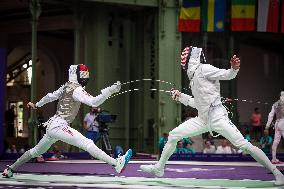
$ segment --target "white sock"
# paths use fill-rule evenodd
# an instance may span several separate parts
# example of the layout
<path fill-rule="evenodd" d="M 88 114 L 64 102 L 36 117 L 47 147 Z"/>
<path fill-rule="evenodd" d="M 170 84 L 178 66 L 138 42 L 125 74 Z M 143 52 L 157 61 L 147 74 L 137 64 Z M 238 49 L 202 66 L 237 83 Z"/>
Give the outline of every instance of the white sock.
<path fill-rule="evenodd" d="M 164 169 L 166 163 L 170 157 L 174 152 L 176 148 L 176 143 L 171 142 L 167 142 L 164 147 L 161 155 L 160 159 L 157 164 L 156 163 L 157 168 L 162 169 Z"/>
<path fill-rule="evenodd" d="M 256 147 L 252 145 L 246 150 L 248 150 L 250 154 L 255 160 L 261 164 L 266 168 L 271 171 L 274 175 L 274 176 L 278 175 L 282 175 L 282 173 L 277 169 L 275 165 L 273 165 L 263 151 Z"/>
<path fill-rule="evenodd" d="M 25 163 L 29 161 L 32 157 L 31 152 L 30 154 L 30 150 L 26 151 L 20 158 L 18 158 L 16 162 L 10 166 L 9 167 L 14 171 L 20 166 Z"/>
<path fill-rule="evenodd" d="M 107 163 L 110 165 L 112 165 L 116 166 L 116 160 L 108 155 L 103 151 L 97 147 L 94 143 L 89 143 L 87 147 L 87 151 L 94 157 Z"/>

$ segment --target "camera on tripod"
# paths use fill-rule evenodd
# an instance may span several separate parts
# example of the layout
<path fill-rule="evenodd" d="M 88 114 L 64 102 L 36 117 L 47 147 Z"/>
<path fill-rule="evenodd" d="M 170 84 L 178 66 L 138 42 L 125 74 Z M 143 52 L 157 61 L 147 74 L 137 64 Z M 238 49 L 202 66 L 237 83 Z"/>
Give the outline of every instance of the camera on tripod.
<path fill-rule="evenodd" d="M 112 153 L 112 147 L 109 138 L 109 132 L 108 134 L 109 129 L 107 125 L 107 123 L 111 123 L 115 122 L 116 118 L 116 115 L 112 115 L 108 112 L 106 111 L 102 111 L 97 115 L 96 120 L 99 124 L 99 131 L 101 135 L 102 142 L 102 146 L 103 150 L 104 151 L 109 155 L 113 154 Z"/>
<path fill-rule="evenodd" d="M 96 120 L 97 121 L 99 122 L 99 131 L 102 132 L 107 132 L 108 130 L 107 123 L 111 123 L 115 122 L 117 115 L 112 115 L 108 112 L 107 111 L 103 111 L 97 115 Z"/>

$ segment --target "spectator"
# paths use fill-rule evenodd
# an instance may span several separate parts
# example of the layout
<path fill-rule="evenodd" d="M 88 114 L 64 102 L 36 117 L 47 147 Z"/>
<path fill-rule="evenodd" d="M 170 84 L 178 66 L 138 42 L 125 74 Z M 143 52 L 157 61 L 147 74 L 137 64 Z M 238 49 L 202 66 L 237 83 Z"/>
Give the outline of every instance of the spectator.
<path fill-rule="evenodd" d="M 186 149 L 184 148 L 183 141 L 178 141 L 177 146 L 175 152 L 175 153 L 179 154 L 183 154 L 186 153 Z"/>
<path fill-rule="evenodd" d="M 120 155 L 124 154 L 124 151 L 122 147 L 118 145 L 116 145 L 114 149 L 114 158 L 118 158 Z"/>
<path fill-rule="evenodd" d="M 52 149 L 51 153 L 53 153 L 53 154 L 49 160 L 56 160 L 65 159 L 65 158 L 64 154 L 63 156 L 61 151 L 59 147 L 60 146 L 54 145 Z"/>
<path fill-rule="evenodd" d="M 185 153 L 195 154 L 195 150 L 194 149 L 190 143 L 187 143 L 186 147 L 185 148 Z"/>
<path fill-rule="evenodd" d="M 226 139 L 222 140 L 222 141 L 221 145 L 217 147 L 217 149 L 215 153 L 218 154 L 232 154 L 234 152 L 232 148 L 230 148 L 232 147 L 228 145 L 228 141 Z"/>
<path fill-rule="evenodd" d="M 41 155 L 39 155 L 39 156 L 35 158 L 35 162 L 37 163 L 41 163 L 45 162 L 45 160 L 43 156 Z"/>
<path fill-rule="evenodd" d="M 6 153 L 18 153 L 17 150 L 16 145 L 14 144 L 12 144 L 10 149 L 9 147 L 6 151 Z"/>
<path fill-rule="evenodd" d="M 206 154 L 211 154 L 215 153 L 216 149 L 217 148 L 213 145 L 212 145 L 210 141 L 205 141 L 205 146 L 203 150 L 203 153 Z"/>
<path fill-rule="evenodd" d="M 186 138 L 183 138 L 183 143 L 185 149 L 189 143 L 191 145 L 194 143 L 191 139 L 190 137 Z"/>
<path fill-rule="evenodd" d="M 24 153 L 25 151 L 25 149 L 24 148 L 20 148 L 19 153 Z"/>
<path fill-rule="evenodd" d="M 163 135 L 159 140 L 159 156 L 161 154 L 165 144 L 166 144 L 166 143 L 168 139 L 168 133 L 163 133 Z"/>
<path fill-rule="evenodd" d="M 11 105 L 9 109 L 5 112 L 5 118 L 6 122 L 7 134 L 8 137 L 14 137 L 14 132 L 15 134 L 14 128 L 15 130 L 15 124 L 14 126 L 16 116 L 15 111 L 15 106 L 13 105 Z"/>
<path fill-rule="evenodd" d="M 83 125 L 85 130 L 87 131 L 85 137 L 86 135 L 86 138 L 93 140 L 93 141 L 96 145 L 96 142 L 100 139 L 99 124 L 97 120 L 96 122 L 96 118 L 101 111 L 101 109 L 100 108 L 92 107 L 89 113 L 87 113 L 84 119 L 84 123 Z"/>
<path fill-rule="evenodd" d="M 206 137 L 205 141 L 208 141 L 212 144 L 210 145 L 214 145 L 214 141 L 213 136 L 209 133 L 208 132 L 207 139 Z"/>
<path fill-rule="evenodd" d="M 260 140 L 261 148 L 264 153 L 270 153 L 271 149 L 272 141 L 273 141 L 271 136 L 269 136 L 269 131 L 266 129 L 265 128 L 263 135 Z"/>
<path fill-rule="evenodd" d="M 250 130 L 246 130 L 246 132 L 244 138 L 250 142 L 251 142 L 251 137 L 249 131 Z"/>
<path fill-rule="evenodd" d="M 261 114 L 259 110 L 260 109 L 256 107 L 250 118 L 250 124 L 251 124 L 254 135 L 254 139 L 257 140 L 261 137 L 260 136 L 262 130 L 261 119 L 262 119 Z"/>

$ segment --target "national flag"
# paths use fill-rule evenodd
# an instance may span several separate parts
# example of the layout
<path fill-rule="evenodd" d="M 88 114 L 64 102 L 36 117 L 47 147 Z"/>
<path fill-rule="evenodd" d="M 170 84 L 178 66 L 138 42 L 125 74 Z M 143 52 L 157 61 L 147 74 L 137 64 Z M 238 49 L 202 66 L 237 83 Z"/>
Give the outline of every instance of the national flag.
<path fill-rule="evenodd" d="M 184 0 L 180 12 L 179 22 L 178 27 L 180 32 L 199 32 L 200 30 L 200 0 Z"/>
<path fill-rule="evenodd" d="M 226 0 L 206 0 L 202 1 L 202 29 L 203 31 L 212 32 L 220 32 L 224 31 L 225 21 L 225 16 Z"/>
<path fill-rule="evenodd" d="M 279 12 L 280 4 L 279 0 L 258 0 L 258 12 L 257 27 L 257 31 L 262 32 L 278 32 L 279 24 Z"/>
<path fill-rule="evenodd" d="M 231 30 L 234 31 L 254 31 L 255 29 L 255 8 L 256 0 L 232 0 L 231 3 Z"/>

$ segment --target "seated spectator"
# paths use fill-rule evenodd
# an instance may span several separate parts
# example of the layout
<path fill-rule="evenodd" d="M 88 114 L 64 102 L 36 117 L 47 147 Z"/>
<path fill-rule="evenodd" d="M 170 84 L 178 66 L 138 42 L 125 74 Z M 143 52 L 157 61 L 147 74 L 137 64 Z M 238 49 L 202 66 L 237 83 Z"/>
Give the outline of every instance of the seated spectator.
<path fill-rule="evenodd" d="M 213 136 L 209 133 L 208 132 L 207 139 L 206 137 L 205 141 L 210 141 L 211 145 L 214 145 L 214 141 Z"/>
<path fill-rule="evenodd" d="M 186 150 L 183 146 L 183 141 L 178 141 L 177 146 L 175 152 L 175 153 L 180 154 L 182 154 L 186 153 Z"/>
<path fill-rule="evenodd" d="M 248 129 L 247 131 L 246 129 L 246 132 L 244 138 L 250 142 L 251 142 L 251 136 Z"/>
<path fill-rule="evenodd" d="M 271 136 L 269 136 L 269 132 L 266 128 L 263 133 L 263 135 L 260 140 L 261 148 L 264 153 L 270 153 L 271 149 L 271 146 L 273 141 Z"/>
<path fill-rule="evenodd" d="M 43 156 L 42 155 L 38 155 L 40 156 L 36 157 L 35 162 L 40 163 L 46 162 L 45 161 L 45 160 Z"/>
<path fill-rule="evenodd" d="M 166 143 L 168 139 L 168 133 L 163 133 L 163 135 L 159 140 L 159 156 L 161 154 L 165 144 L 166 144 Z"/>
<path fill-rule="evenodd" d="M 20 148 L 19 153 L 24 153 L 25 151 L 25 149 L 24 148 Z"/>
<path fill-rule="evenodd" d="M 193 145 L 192 144 L 194 143 L 191 139 L 190 137 L 186 138 L 183 138 L 182 142 L 183 141 L 184 148 L 186 148 L 187 144 Z"/>
<path fill-rule="evenodd" d="M 19 153 L 24 153 L 24 152 L 29 150 L 30 148 L 28 144 L 27 144 L 19 150 Z"/>
<path fill-rule="evenodd" d="M 185 148 L 185 153 L 195 154 L 195 150 L 194 149 L 190 143 L 188 143 Z"/>
<path fill-rule="evenodd" d="M 118 158 L 120 155 L 124 154 L 124 151 L 122 147 L 118 145 L 116 145 L 114 149 L 114 155 L 113 153 L 114 158 Z"/>
<path fill-rule="evenodd" d="M 6 153 L 18 153 L 16 147 L 16 145 L 14 144 L 12 144 L 11 147 L 6 150 Z"/>
<path fill-rule="evenodd" d="M 50 160 L 58 160 L 66 158 L 64 157 L 66 156 L 62 155 L 62 153 L 57 145 L 54 145 L 52 149 L 53 156 L 52 154 L 51 158 L 48 159 Z"/>
<path fill-rule="evenodd" d="M 206 154 L 211 154 L 215 153 L 216 149 L 216 147 L 209 142 L 211 141 L 205 141 L 205 146 L 203 150 L 203 153 Z"/>
<path fill-rule="evenodd" d="M 234 151 L 231 147 L 231 146 L 228 145 L 228 141 L 226 139 L 222 140 L 222 141 L 221 145 L 217 147 L 217 149 L 215 153 L 218 154 L 230 154 L 234 153 Z"/>

